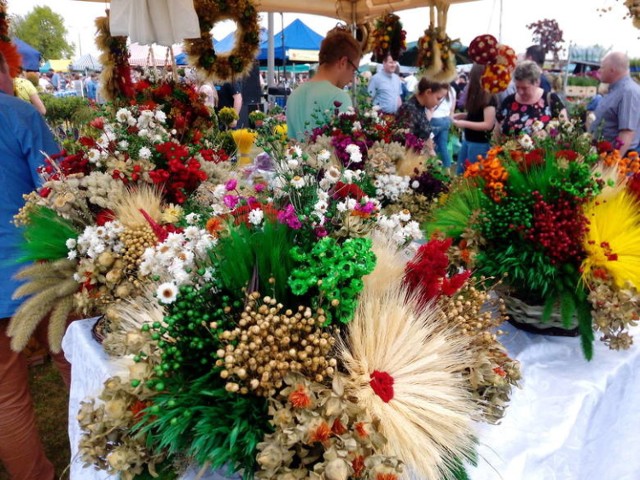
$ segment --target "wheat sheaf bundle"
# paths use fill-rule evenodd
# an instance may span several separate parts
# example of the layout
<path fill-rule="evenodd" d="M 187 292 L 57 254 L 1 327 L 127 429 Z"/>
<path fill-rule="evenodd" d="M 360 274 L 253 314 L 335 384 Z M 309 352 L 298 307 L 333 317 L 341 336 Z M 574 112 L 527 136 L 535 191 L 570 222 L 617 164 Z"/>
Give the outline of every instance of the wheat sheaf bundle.
<path fill-rule="evenodd" d="M 380 421 L 381 433 L 388 439 L 385 454 L 399 457 L 420 478 L 450 478 L 457 460 L 466 458 L 473 447 L 471 420 L 476 408 L 467 388 L 462 372 L 469 364 L 469 340 L 452 333 L 438 324 L 438 313 L 433 306 L 421 310 L 403 286 L 401 273 L 390 279 L 389 273 L 398 269 L 381 267 L 379 262 L 395 261 L 393 254 L 381 255 L 377 250 L 378 267 L 366 280 L 355 317 L 349 325 L 347 339 L 339 347 L 339 356 L 348 373 L 346 388 L 372 416 Z M 379 275 L 384 275 L 387 286 L 383 291 L 380 287 Z"/>
<path fill-rule="evenodd" d="M 23 351 L 39 323 L 49 316 L 48 340 L 52 352 L 57 353 L 61 351 L 61 344 L 69 314 L 74 310 L 74 294 L 80 289 L 80 284 L 73 278 L 77 265 L 76 261 L 65 259 L 34 264 L 23 268 L 15 275 L 16 280 L 28 280 L 14 292 L 12 299 L 23 298 L 29 296 L 21 305 L 10 321 L 7 333 L 11 338 L 11 348 L 15 351 Z"/>

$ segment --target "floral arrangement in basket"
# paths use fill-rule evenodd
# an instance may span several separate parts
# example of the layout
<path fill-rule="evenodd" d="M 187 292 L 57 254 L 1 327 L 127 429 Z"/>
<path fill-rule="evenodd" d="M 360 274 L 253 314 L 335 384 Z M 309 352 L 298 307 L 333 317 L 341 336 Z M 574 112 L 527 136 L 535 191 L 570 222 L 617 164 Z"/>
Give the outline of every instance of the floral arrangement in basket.
<path fill-rule="evenodd" d="M 140 268 L 155 278 L 157 287 L 113 307 L 121 321 L 115 322 L 103 345 L 129 367 L 129 374 L 108 379 L 98 400 L 84 402 L 78 418 L 85 433 L 79 451 L 84 461 L 129 480 L 147 473 L 178 471 L 189 463 L 241 473 L 243 478 L 396 479 L 413 472 L 421 478 L 465 478 L 462 463 L 473 455 L 472 418 L 496 421 L 503 413 L 511 388 L 519 378 L 518 365 L 508 357 L 492 330 L 504 317 L 482 309 L 489 294 L 466 272 L 449 273 L 448 242 L 433 241 L 405 252 L 404 248 L 421 234 L 408 215 L 382 215 L 368 172 L 332 163 L 328 150 L 306 155 L 299 146 L 284 146 L 278 134 L 262 141 L 276 164 L 272 182 L 247 184 L 235 177 L 212 188 L 200 188 L 185 205 L 181 233 L 169 233 L 165 240 L 145 250 Z M 195 252 L 191 269 L 174 269 L 172 260 L 190 238 L 208 238 L 205 253 Z"/>
<path fill-rule="evenodd" d="M 599 153 L 613 150 L 610 144 L 601 143 L 594 149 L 590 135 L 580 133 L 573 123 L 552 121 L 544 130 L 541 125 L 533 125 L 533 138 L 527 135 L 492 148 L 484 159 L 467 167 L 463 179 L 450 193 L 443 205 L 434 211 L 428 226 L 428 233 L 439 232 L 455 241 L 457 257 L 479 275 L 503 277 L 503 289 L 514 320 L 526 323 L 535 321 L 539 327 L 578 328 L 585 358 L 592 359 L 594 330 L 602 333 L 602 340 L 613 349 L 627 349 L 633 341 L 627 329 L 637 323 L 639 294 L 640 217 L 637 174 L 630 171 L 637 159 L 620 160 L 615 153 Z M 552 312 L 557 312 L 557 319 L 553 321 Z"/>
<path fill-rule="evenodd" d="M 370 38 L 372 54 L 372 61 L 382 63 L 388 54 L 394 59 L 398 60 L 400 56 L 406 49 L 406 32 L 403 28 L 402 23 L 397 15 L 390 13 L 377 19 Z"/>
<path fill-rule="evenodd" d="M 52 311 L 52 348 L 59 348 L 68 312 L 79 311 L 86 315 L 108 313 L 110 306 L 140 293 L 146 281 L 139 268 L 144 250 L 165 239 L 171 233 L 179 232 L 184 202 L 206 181 L 227 175 L 221 169 L 228 159 L 227 153 L 216 146 L 210 119 L 202 113 L 206 110 L 194 88 L 170 83 L 150 84 L 144 81 L 133 85 L 138 99 L 132 98 L 129 107 L 110 107 L 88 124 L 77 143 L 55 157 L 49 158 L 41 169 L 43 184 L 39 189 L 27 195 L 25 205 L 16 217 L 15 223 L 25 229 L 25 259 L 42 263 L 26 267 L 19 276 L 27 281 L 14 295 L 27 298 L 13 318 L 11 324 L 12 346 L 18 350 L 22 348 L 40 320 Z M 189 238 L 195 243 L 201 241 L 198 248 L 204 248 L 207 239 Z M 187 258 L 185 269 L 193 258 Z"/>

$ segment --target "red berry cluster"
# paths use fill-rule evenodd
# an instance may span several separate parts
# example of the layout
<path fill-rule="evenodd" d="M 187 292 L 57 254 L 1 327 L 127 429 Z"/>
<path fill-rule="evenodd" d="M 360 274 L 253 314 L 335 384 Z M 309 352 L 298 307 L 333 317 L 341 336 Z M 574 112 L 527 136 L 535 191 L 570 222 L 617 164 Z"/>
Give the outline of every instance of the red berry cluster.
<path fill-rule="evenodd" d="M 546 252 L 552 264 L 567 263 L 580 263 L 584 257 L 584 252 L 582 241 L 588 229 L 588 219 L 582 212 L 580 206 L 580 199 L 565 192 L 560 192 L 557 199 L 552 202 L 545 201 L 537 190 L 532 193 L 534 198 L 533 213 L 533 227 L 525 234 L 526 239 L 542 247 Z"/>

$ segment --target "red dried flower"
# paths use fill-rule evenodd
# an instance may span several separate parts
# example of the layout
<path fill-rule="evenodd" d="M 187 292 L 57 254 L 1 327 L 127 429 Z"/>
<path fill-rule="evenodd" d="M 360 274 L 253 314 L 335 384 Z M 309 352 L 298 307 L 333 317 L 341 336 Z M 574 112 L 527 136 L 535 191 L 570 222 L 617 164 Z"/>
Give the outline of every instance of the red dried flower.
<path fill-rule="evenodd" d="M 341 435 L 347 432 L 347 428 L 344 426 L 339 418 L 336 418 L 333 423 L 331 428 L 332 432 L 336 435 Z"/>
<path fill-rule="evenodd" d="M 423 305 L 443 294 L 452 296 L 466 281 L 470 275 L 470 271 L 455 274 L 448 278 L 447 273 L 449 265 L 449 260 L 446 253 L 452 243 L 452 238 L 443 240 L 433 239 L 420 247 L 414 259 L 408 263 L 405 269 L 405 282 L 409 287 L 410 291 L 420 290 L 420 303 Z"/>
<path fill-rule="evenodd" d="M 346 198 L 353 198 L 359 200 L 366 196 L 366 195 L 358 185 L 349 183 L 345 183 L 338 181 L 333 189 L 333 193 L 332 195 L 335 200 L 342 200 Z"/>
<path fill-rule="evenodd" d="M 394 388 L 393 390 L 394 381 L 393 377 L 386 372 L 382 372 L 375 370 L 370 375 L 371 378 L 370 385 L 376 395 L 380 397 L 386 404 L 394 398 Z"/>
<path fill-rule="evenodd" d="M 356 456 L 352 462 L 353 473 L 353 477 L 356 478 L 360 478 L 362 477 L 365 470 L 364 456 L 359 455 L 357 456 Z"/>
<path fill-rule="evenodd" d="M 572 161 L 576 160 L 578 157 L 578 153 L 573 150 L 561 150 L 557 152 L 556 153 L 556 158 L 558 159 L 563 158 L 567 160 Z"/>

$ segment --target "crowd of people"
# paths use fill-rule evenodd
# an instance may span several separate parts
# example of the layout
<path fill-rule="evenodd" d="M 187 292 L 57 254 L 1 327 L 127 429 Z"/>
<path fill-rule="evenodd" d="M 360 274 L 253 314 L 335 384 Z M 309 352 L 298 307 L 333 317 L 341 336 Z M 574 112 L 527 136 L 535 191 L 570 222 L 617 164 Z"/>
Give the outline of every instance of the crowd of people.
<path fill-rule="evenodd" d="M 512 81 L 506 91 L 496 95 L 484 91 L 481 82 L 484 65 L 473 65 L 468 73 L 461 72 L 451 84 L 400 76 L 397 62 L 390 54 L 385 57 L 380 69 L 371 76 L 356 76 L 361 56 L 360 48 L 347 33 L 338 31 L 326 37 L 321 46 L 319 71 L 309 82 L 293 91 L 287 106 L 287 121 L 290 138 L 301 140 L 319 123 L 317 112 L 332 111 L 341 112 L 353 105 L 347 89 L 354 79 L 358 82 L 368 82 L 366 89 L 371 103 L 383 113 L 393 115 L 415 135 L 427 141 L 433 155 L 437 155 L 445 168 L 451 168 L 460 175 L 468 163 L 472 163 L 489 150 L 492 141 L 533 133 L 534 128 L 544 127 L 553 119 L 569 119 L 568 110 L 560 92 L 556 91 L 543 71 L 544 50 L 536 44 L 528 48 L 513 73 Z M 606 95 L 599 94 L 588 127 L 595 136 L 620 145 L 621 155 L 638 150 L 640 138 L 640 85 L 630 77 L 629 60 L 623 52 L 612 52 L 603 58 L 599 79 L 608 86 Z M 454 163 L 449 141 L 452 124 L 461 138 L 461 145 Z"/>

